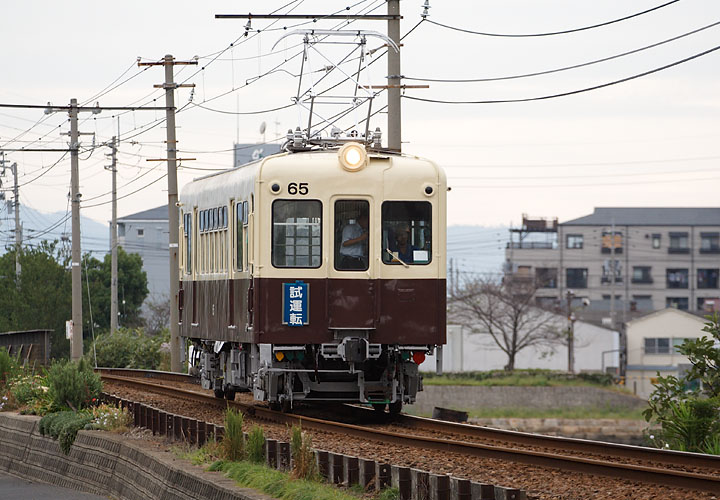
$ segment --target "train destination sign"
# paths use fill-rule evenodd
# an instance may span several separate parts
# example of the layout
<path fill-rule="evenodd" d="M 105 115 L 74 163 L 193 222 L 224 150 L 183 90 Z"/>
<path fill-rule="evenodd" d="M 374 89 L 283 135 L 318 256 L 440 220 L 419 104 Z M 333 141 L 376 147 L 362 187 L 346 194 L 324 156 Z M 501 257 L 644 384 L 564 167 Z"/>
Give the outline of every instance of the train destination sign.
<path fill-rule="evenodd" d="M 309 284 L 302 281 L 297 281 L 294 283 L 283 283 L 283 319 L 282 323 L 289 326 L 303 326 L 309 324 Z"/>

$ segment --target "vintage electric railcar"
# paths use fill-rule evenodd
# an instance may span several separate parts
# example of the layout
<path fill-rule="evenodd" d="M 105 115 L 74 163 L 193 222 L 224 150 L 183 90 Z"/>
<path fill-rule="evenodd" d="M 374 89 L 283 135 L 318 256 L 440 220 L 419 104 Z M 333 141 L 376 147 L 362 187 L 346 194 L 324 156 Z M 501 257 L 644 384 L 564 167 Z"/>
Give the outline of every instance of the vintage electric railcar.
<path fill-rule="evenodd" d="M 423 386 L 417 366 L 446 341 L 446 176 L 440 167 L 426 159 L 371 150 L 351 141 L 338 148 L 275 155 L 237 168 L 197 179 L 185 187 L 178 203 L 181 212 L 180 297 L 181 336 L 191 340 L 190 362 L 200 374 L 202 387 L 214 390 L 217 397 L 234 398 L 237 391 L 253 391 L 255 398 L 286 409 L 298 401 L 337 401 L 369 403 L 380 409 L 398 412 L 404 403 L 412 403 Z"/>

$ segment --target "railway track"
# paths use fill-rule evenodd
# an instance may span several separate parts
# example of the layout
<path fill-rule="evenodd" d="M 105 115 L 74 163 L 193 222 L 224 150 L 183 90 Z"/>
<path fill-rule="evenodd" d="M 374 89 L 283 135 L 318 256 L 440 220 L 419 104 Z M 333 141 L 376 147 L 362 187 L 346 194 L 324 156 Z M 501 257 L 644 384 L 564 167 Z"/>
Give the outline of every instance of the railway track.
<path fill-rule="evenodd" d="M 262 406 L 234 401 L 228 402 L 201 391 L 168 386 L 157 382 L 168 381 L 191 382 L 190 376 L 172 373 L 118 370 L 100 370 L 103 379 L 170 396 L 177 397 L 225 408 L 228 403 L 255 418 L 286 425 L 301 424 L 304 428 L 356 437 L 364 440 L 476 457 L 480 457 L 623 479 L 652 484 L 671 486 L 716 493 L 720 492 L 720 476 L 717 472 L 720 464 L 720 457 L 590 441 L 537 435 L 451 423 L 403 415 L 394 419 L 394 424 L 402 426 L 405 431 L 393 432 L 362 425 L 326 420 L 309 416 L 276 412 Z M 407 428 L 453 435 L 453 438 L 408 434 Z M 466 442 L 463 437 L 485 440 L 489 442 Z M 694 471 L 674 469 L 667 466 L 693 468 Z M 617 459 L 629 460 L 643 463 L 626 463 Z"/>

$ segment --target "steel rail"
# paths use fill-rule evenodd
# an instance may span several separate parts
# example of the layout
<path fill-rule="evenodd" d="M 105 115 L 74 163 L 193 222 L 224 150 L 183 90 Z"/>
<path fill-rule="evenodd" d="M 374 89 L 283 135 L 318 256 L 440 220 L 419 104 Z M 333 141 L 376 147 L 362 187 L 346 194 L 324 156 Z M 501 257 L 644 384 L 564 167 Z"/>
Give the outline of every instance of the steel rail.
<path fill-rule="evenodd" d="M 720 471 L 720 456 L 660 449 L 638 446 L 573 438 L 543 435 L 450 422 L 402 414 L 397 417 L 394 422 L 409 428 L 457 434 L 478 438 L 507 441 L 525 446 L 537 446 L 577 452 L 610 455 L 620 458 L 633 459 L 686 467 L 691 466 Z"/>
<path fill-rule="evenodd" d="M 300 424 L 307 429 L 311 429 L 342 434 L 373 441 L 417 448 L 428 449 L 477 457 L 488 458 L 590 474 L 626 479 L 643 483 L 649 483 L 719 493 L 720 489 L 720 477 L 716 476 L 630 464 L 604 462 L 600 460 L 550 453 L 517 449 L 485 444 L 453 441 L 427 437 L 407 435 L 372 429 L 360 426 L 277 412 L 259 406 L 233 401 L 226 401 L 200 392 L 160 385 L 133 377 L 127 378 L 114 375 L 102 374 L 104 379 L 155 391 L 166 395 L 188 399 L 205 403 L 211 402 L 221 407 L 228 404 L 243 410 L 252 416 L 283 424 Z"/>

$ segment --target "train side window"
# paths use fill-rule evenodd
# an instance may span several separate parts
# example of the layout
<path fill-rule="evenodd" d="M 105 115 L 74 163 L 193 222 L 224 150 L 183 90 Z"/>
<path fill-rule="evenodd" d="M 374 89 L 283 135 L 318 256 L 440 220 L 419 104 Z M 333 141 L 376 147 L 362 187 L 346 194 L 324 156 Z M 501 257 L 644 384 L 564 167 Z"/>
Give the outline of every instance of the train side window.
<path fill-rule="evenodd" d="M 185 244 L 186 248 L 185 253 L 185 271 L 188 275 L 192 273 L 192 229 L 192 213 L 188 213 L 184 215 L 184 228 Z"/>
<path fill-rule="evenodd" d="M 272 261 L 274 267 L 313 268 L 320 268 L 322 257 L 322 203 L 317 200 L 275 200 L 273 204 Z"/>
<path fill-rule="evenodd" d="M 422 265 L 429 264 L 432 259 L 432 233 L 431 229 L 432 213 L 432 206 L 430 202 L 385 201 L 382 206 L 382 259 L 385 264 L 396 265 Z"/>
<path fill-rule="evenodd" d="M 243 232 L 243 207 L 244 203 L 240 202 L 235 205 L 236 219 L 236 270 L 243 271 L 244 267 L 243 245 L 244 241 Z"/>
<path fill-rule="evenodd" d="M 369 234 L 368 230 L 369 218 L 369 203 L 364 200 L 337 200 L 334 207 L 335 214 L 334 225 L 334 255 L 335 269 L 340 271 L 357 270 L 363 271 L 368 269 L 369 261 Z"/>

